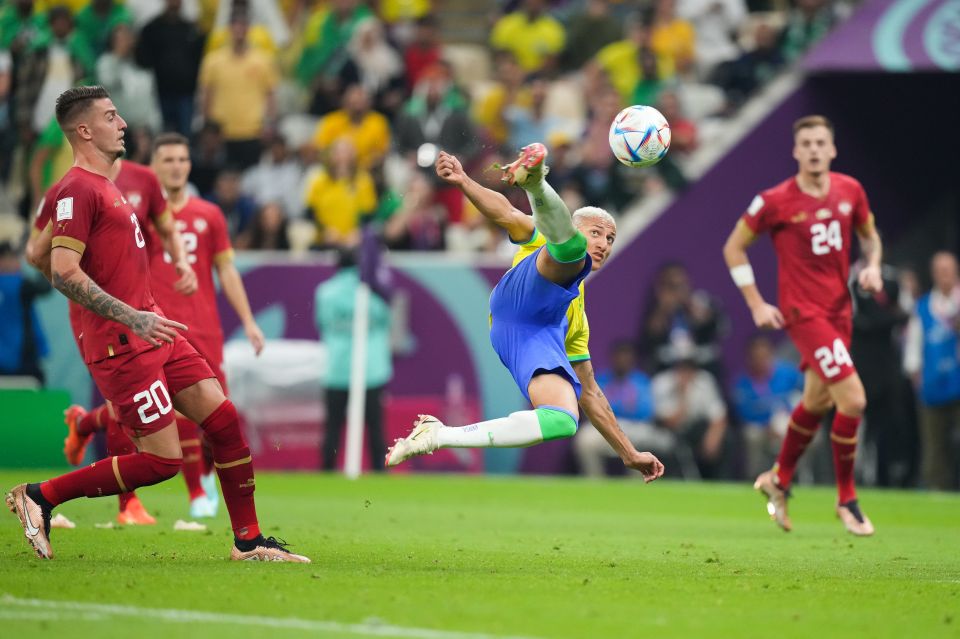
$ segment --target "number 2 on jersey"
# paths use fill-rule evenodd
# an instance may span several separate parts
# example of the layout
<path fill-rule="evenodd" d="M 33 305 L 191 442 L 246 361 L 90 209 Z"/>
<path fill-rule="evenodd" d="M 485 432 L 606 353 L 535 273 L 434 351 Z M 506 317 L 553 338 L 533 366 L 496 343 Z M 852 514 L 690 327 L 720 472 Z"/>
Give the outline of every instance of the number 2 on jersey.
<path fill-rule="evenodd" d="M 819 223 L 813 224 L 810 228 L 812 235 L 812 250 L 815 255 L 825 255 L 831 252 L 832 248 L 840 252 L 843 248 L 843 241 L 840 224 L 838 220 L 832 220 L 829 224 Z"/>
<path fill-rule="evenodd" d="M 135 241 L 138 248 L 144 248 L 145 244 L 145 240 L 140 227 L 137 217 L 135 213 L 131 213 L 130 218 L 135 228 Z"/>
<path fill-rule="evenodd" d="M 187 258 L 188 263 L 192 265 L 197 262 L 196 252 L 198 247 L 198 237 L 196 233 L 188 232 L 181 232 L 180 237 L 182 238 L 183 248 Z M 164 261 L 167 263 L 172 263 L 172 259 L 168 252 L 164 251 Z"/>

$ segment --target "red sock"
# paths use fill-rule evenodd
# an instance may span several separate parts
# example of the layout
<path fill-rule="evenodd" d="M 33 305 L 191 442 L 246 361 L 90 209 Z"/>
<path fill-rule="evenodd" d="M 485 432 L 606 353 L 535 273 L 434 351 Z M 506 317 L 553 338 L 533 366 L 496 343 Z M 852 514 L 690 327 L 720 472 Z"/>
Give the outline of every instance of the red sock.
<path fill-rule="evenodd" d="M 861 418 L 844 415 L 838 411 L 834 418 L 830 437 L 831 441 L 838 494 L 840 505 L 857 498 L 854 480 L 854 469 L 857 441 L 857 431 Z"/>
<path fill-rule="evenodd" d="M 43 495 L 53 506 L 82 496 L 98 497 L 126 492 L 142 486 L 146 486 L 158 483 L 175 475 L 180 470 L 180 459 L 171 459 L 159 457 L 148 453 L 135 453 L 122 456 L 105 458 L 86 467 L 41 483 L 40 488 Z"/>
<path fill-rule="evenodd" d="M 81 436 L 85 436 L 104 428 L 104 418 L 109 417 L 110 413 L 105 403 L 92 409 L 84 414 L 77 422 L 76 429 L 77 434 Z"/>
<path fill-rule="evenodd" d="M 100 422 L 105 431 L 106 447 L 108 456 L 120 456 L 132 454 L 137 452 L 136 446 L 123 429 L 119 422 L 114 418 L 111 411 L 105 405 L 102 406 Z M 119 512 L 125 512 L 128 502 L 136 497 L 133 491 L 118 493 Z"/>
<path fill-rule="evenodd" d="M 226 400 L 200 424 L 212 449 L 222 494 L 230 516 L 232 527 L 237 538 L 242 539 L 254 539 L 260 534 L 254 498 L 254 473 L 251 455 L 239 425 L 239 417 L 235 407 L 230 400 Z"/>
<path fill-rule="evenodd" d="M 206 437 L 205 438 L 201 431 L 200 435 L 201 443 L 202 465 L 202 473 L 206 475 L 215 471 L 212 447 Z"/>
<path fill-rule="evenodd" d="M 195 423 L 179 414 L 176 419 L 180 440 L 181 449 L 183 454 L 183 464 L 181 471 L 191 500 L 207 495 L 200 483 L 202 462 L 201 445 L 198 427 Z"/>
<path fill-rule="evenodd" d="M 792 413 L 787 432 L 774 468 L 781 487 L 785 490 L 790 487 L 798 461 L 814 437 L 819 428 L 823 416 L 814 414 L 805 409 L 800 402 Z"/>

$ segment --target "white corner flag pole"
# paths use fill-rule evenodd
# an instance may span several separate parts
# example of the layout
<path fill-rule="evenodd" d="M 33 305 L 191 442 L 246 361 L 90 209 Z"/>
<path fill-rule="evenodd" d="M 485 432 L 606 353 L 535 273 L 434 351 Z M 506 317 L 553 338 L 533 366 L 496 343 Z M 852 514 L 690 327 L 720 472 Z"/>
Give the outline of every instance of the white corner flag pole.
<path fill-rule="evenodd" d="M 347 425 L 344 472 L 345 476 L 350 479 L 355 479 L 361 475 L 363 439 L 365 419 L 366 367 L 368 336 L 368 321 L 370 297 L 370 286 L 365 282 L 361 281 L 356 291 L 353 324 L 353 346 L 351 356 L 351 369 L 347 413 Z"/>

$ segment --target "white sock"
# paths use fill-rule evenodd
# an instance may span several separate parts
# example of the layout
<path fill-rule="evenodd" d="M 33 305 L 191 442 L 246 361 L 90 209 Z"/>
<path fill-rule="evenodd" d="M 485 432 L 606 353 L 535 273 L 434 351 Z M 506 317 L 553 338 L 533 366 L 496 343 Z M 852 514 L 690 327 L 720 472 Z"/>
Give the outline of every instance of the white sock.
<path fill-rule="evenodd" d="M 535 226 L 543 234 L 547 241 L 553 244 L 561 244 L 572 238 L 578 232 L 572 221 L 571 213 L 561 198 L 545 179 L 526 187 L 527 197 L 531 204 Z"/>
<path fill-rule="evenodd" d="M 494 419 L 461 427 L 442 426 L 438 434 L 439 448 L 503 448 L 528 446 L 544 441 L 536 411 L 530 410 L 511 413 L 508 417 Z"/>

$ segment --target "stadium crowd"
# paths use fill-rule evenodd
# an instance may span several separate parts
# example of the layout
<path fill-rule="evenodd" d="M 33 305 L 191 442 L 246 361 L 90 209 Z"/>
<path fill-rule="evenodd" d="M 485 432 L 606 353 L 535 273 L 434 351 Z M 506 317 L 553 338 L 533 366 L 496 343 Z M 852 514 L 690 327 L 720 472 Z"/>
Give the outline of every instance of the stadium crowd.
<path fill-rule="evenodd" d="M 439 7 L 429 0 L 38 0 L 3 0 L 0 17 L 0 218 L 28 218 L 42 195 L 72 164 L 71 152 L 53 116 L 54 97 L 73 85 L 96 82 L 107 88 L 128 124 L 128 156 L 148 164 L 152 138 L 165 131 L 177 131 L 192 141 L 191 191 L 223 209 L 235 247 L 254 251 L 351 247 L 368 219 L 381 223 L 385 241 L 393 250 L 511 251 L 502 232 L 487 223 L 458 190 L 437 181 L 432 166 L 440 149 L 456 154 L 490 188 L 502 191 L 521 211 L 529 208 L 525 197 L 499 183 L 499 173 L 482 169 L 507 162 L 526 143 L 545 140 L 550 148 L 550 181 L 572 209 L 589 202 L 623 216 L 645 193 L 685 188 L 685 163 L 747 99 L 830 30 L 845 15 L 845 5 L 831 0 L 553 0 L 501 1 L 479 19 L 489 28 L 486 43 L 454 41 L 445 30 Z M 611 369 L 598 378 L 635 445 L 670 454 L 685 477 L 748 477 L 771 465 L 802 382 L 789 354 L 759 335 L 746 348 L 743 371 L 724 371 L 720 350 L 727 322 L 718 302 L 692 286 L 682 264 L 670 264 L 657 273 L 642 327 L 615 346 Z M 863 367 L 868 393 L 866 479 L 883 485 L 910 486 L 922 479 L 925 485 L 956 489 L 960 384 L 931 393 L 934 316 L 959 330 L 956 259 L 940 253 L 933 267 L 934 292 L 924 297 L 910 272 L 889 272 L 890 287 L 883 299 L 857 297 L 854 357 L 876 363 Z M 622 107 L 638 103 L 657 105 L 672 125 L 672 151 L 655 171 L 636 172 L 619 165 L 608 150 L 608 124 Z M 3 313 L 21 355 L 2 362 L 5 373 L 31 374 L 44 347 L 25 294 L 23 309 Z M 583 472 L 603 473 L 605 444 L 588 425 L 579 433 L 574 447 Z M 31 290 L 4 248 L 5 280 L 13 290 Z M 800 474 L 819 479 L 830 472 L 829 454 L 823 449 Z"/>
<path fill-rule="evenodd" d="M 394 249 L 493 251 L 504 239 L 459 194 L 438 182 L 429 169 L 439 148 L 457 154 L 474 170 L 502 162 L 530 141 L 546 141 L 551 149 L 552 181 L 573 208 L 586 201 L 622 214 L 646 192 L 683 188 L 685 159 L 754 91 L 824 34 L 841 15 L 834 0 L 749 0 L 650 0 L 640 3 L 609 0 L 532 0 L 462 4 L 490 29 L 487 43 L 453 41 L 439 16 L 457 12 L 454 6 L 435 6 L 428 0 L 127 0 L 4 0 L 0 13 L 0 184 L 0 214 L 30 215 L 44 191 L 70 166 L 70 151 L 53 117 L 53 100 L 63 89 L 86 82 L 107 87 L 128 124 L 129 158 L 146 163 L 152 137 L 166 130 L 188 135 L 194 146 L 193 190 L 225 210 L 235 245 L 247 249 L 329 248 L 354 243 L 362 220 L 382 221 L 388 244 Z M 609 122 L 622 107 L 635 103 L 656 104 L 672 124 L 673 150 L 656 172 L 633 173 L 616 163 L 606 147 Z M 495 172 L 489 172 L 489 186 L 499 187 Z"/>

